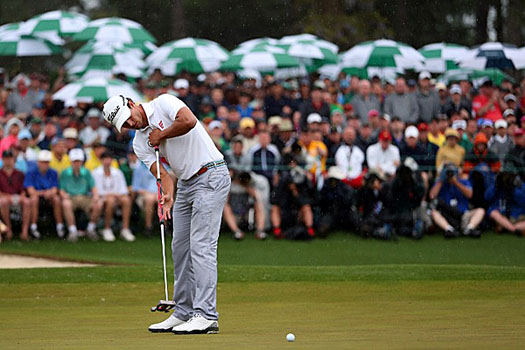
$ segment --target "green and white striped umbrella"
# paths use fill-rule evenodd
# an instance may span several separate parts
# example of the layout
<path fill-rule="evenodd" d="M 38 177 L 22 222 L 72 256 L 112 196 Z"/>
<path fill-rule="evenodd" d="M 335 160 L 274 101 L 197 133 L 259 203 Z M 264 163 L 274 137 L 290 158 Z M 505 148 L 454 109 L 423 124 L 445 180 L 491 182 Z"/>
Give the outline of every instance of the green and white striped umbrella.
<path fill-rule="evenodd" d="M 380 68 L 376 67 L 360 68 L 350 67 L 344 68 L 339 64 L 329 64 L 321 67 L 316 71 L 320 74 L 326 76 L 333 80 L 336 80 L 341 72 L 343 72 L 349 76 L 356 76 L 362 79 L 370 79 L 376 76 L 384 80 L 390 81 L 395 80 L 396 77 L 404 72 L 403 70 L 395 68 Z"/>
<path fill-rule="evenodd" d="M 254 47 L 264 45 L 270 45 L 274 46 L 279 44 L 279 40 L 277 39 L 272 38 L 268 37 L 264 37 L 260 38 L 257 38 L 248 40 L 243 42 L 238 45 L 236 49 L 244 48 L 247 50 L 253 49 Z"/>
<path fill-rule="evenodd" d="M 442 73 L 449 70 L 458 69 L 457 61 L 463 59 L 468 55 L 469 51 L 467 47 L 455 44 L 446 43 L 442 42 L 443 43 L 434 43 L 426 45 L 419 49 L 419 52 L 423 55 L 424 59 L 423 70 L 425 70 L 434 73 Z"/>
<path fill-rule="evenodd" d="M 155 43 L 156 39 L 140 24 L 134 21 L 127 19 L 115 17 L 103 18 L 91 21 L 86 28 L 80 32 L 73 35 L 72 39 L 75 41 L 85 41 L 92 40 L 130 43 L 139 42 L 151 42 Z"/>
<path fill-rule="evenodd" d="M 311 34 L 300 34 L 298 35 L 286 36 L 280 39 L 278 46 L 284 48 L 288 54 L 297 59 L 308 68 L 308 71 L 313 72 L 323 65 L 328 64 L 333 64 L 338 63 L 338 46 L 325 40 L 320 39 Z"/>
<path fill-rule="evenodd" d="M 70 60 L 66 63 L 65 67 L 69 74 L 78 77 L 93 77 L 98 76 L 111 77 L 112 74 L 123 73 L 132 78 L 137 78 L 144 75 L 143 69 L 147 66 L 138 54 L 142 54 L 141 51 L 132 53 L 129 49 L 125 48 L 122 43 L 104 42 L 90 42 L 77 51 Z"/>
<path fill-rule="evenodd" d="M 135 102 L 139 102 L 143 101 L 143 96 L 133 88 L 131 84 L 120 80 L 112 79 L 107 79 L 98 77 L 98 78 L 82 79 L 68 84 L 53 95 L 53 99 L 63 101 L 70 100 L 80 102 L 94 103 L 99 102 L 104 102 L 111 97 L 120 94 L 129 97 Z"/>
<path fill-rule="evenodd" d="M 11 23 L 8 23 L 1 26 L 0 27 L 0 34 L 5 34 L 14 32 L 16 33 L 19 31 L 20 27 L 23 23 L 24 22 L 15 22 Z"/>
<path fill-rule="evenodd" d="M 255 47 L 251 50 L 245 51 L 241 48 L 232 52 L 228 60 L 222 63 L 221 70 L 228 71 L 255 70 L 260 72 L 273 74 L 277 69 L 284 68 L 293 68 L 300 67 L 301 63 L 295 58 L 289 55 L 283 48 L 269 45 L 261 45 Z"/>
<path fill-rule="evenodd" d="M 387 68 L 410 69 L 421 69 L 424 58 L 417 50 L 405 44 L 385 39 L 363 42 L 353 47 L 341 55 L 341 63 L 344 68 L 365 68 L 372 67 Z"/>
<path fill-rule="evenodd" d="M 48 56 L 63 53 L 63 48 L 43 38 L 21 35 L 14 31 L 9 32 L 0 33 L 0 56 L 15 56 L 19 57 L 28 56 Z"/>
<path fill-rule="evenodd" d="M 146 62 L 148 63 L 150 72 L 156 69 L 160 69 L 163 74 L 169 76 L 173 76 L 182 71 L 193 73 L 201 73 L 215 71 L 219 68 L 222 62 L 228 59 L 229 55 L 228 51 L 217 43 L 206 39 L 190 38 L 186 38 L 170 42 L 163 45 L 149 56 L 147 57 Z"/>
<path fill-rule="evenodd" d="M 456 81 L 467 80 L 471 81 L 475 84 L 478 83 L 484 79 L 489 78 L 497 85 L 501 84 L 504 79 L 514 82 L 513 78 L 499 69 L 495 68 L 491 68 L 482 70 L 478 70 L 466 68 L 457 68 L 459 69 L 451 70 L 446 72 L 442 75 L 437 78 L 437 80 L 446 84 Z"/>
<path fill-rule="evenodd" d="M 74 12 L 62 11 L 52 11 L 35 16 L 23 23 L 20 28 L 20 32 L 27 35 L 40 36 L 45 38 L 49 38 L 49 35 L 56 35 L 63 38 L 70 37 L 86 28 L 89 22 L 89 18 L 85 15 Z"/>

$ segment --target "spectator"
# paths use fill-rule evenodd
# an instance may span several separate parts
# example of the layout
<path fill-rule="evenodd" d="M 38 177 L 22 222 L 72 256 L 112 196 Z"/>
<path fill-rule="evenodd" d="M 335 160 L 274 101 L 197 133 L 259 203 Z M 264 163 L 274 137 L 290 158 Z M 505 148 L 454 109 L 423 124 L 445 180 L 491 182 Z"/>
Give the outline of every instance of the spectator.
<path fill-rule="evenodd" d="M 32 162 L 36 167 L 36 163 L 38 154 L 38 147 L 30 147 L 32 142 L 34 145 L 35 140 L 33 140 L 31 133 L 27 129 L 23 129 L 18 135 L 18 143 L 19 153 L 18 157 L 22 158 L 27 162 Z"/>
<path fill-rule="evenodd" d="M 462 145 L 465 149 L 467 151 L 471 150 L 473 147 L 475 137 L 478 131 L 477 122 L 475 119 L 468 119 L 467 121 L 467 125 L 465 133 L 463 135 Z"/>
<path fill-rule="evenodd" d="M 103 239 L 110 242 L 116 240 L 111 227 L 111 223 L 113 218 L 113 214 L 116 206 L 120 205 L 122 212 L 122 228 L 120 232 L 120 237 L 124 240 L 130 242 L 134 241 L 135 237 L 129 228 L 129 224 L 131 212 L 131 202 L 126 182 L 124 175 L 120 169 L 116 169 L 112 167 L 112 156 L 109 152 L 105 152 L 101 157 L 102 165 L 93 171 L 93 176 L 98 194 L 100 195 L 104 208 L 104 228 L 102 232 Z"/>
<path fill-rule="evenodd" d="M 478 133 L 475 139 L 474 148 L 470 152 L 466 154 L 465 158 L 464 167 L 464 172 L 467 174 L 477 166 L 480 164 L 486 164 L 490 169 L 493 173 L 499 172 L 501 164 L 497 155 L 492 152 L 488 149 L 488 141 L 484 133 Z"/>
<path fill-rule="evenodd" d="M 5 233 L 8 240 L 12 239 L 13 236 L 10 213 L 11 209 L 18 208 L 21 210 L 22 218 L 22 228 L 20 236 L 21 241 L 29 241 L 29 236 L 28 232 L 31 215 L 31 205 L 29 200 L 26 196 L 24 190 L 24 174 L 14 168 L 15 162 L 15 158 L 13 152 L 10 150 L 5 150 L 2 155 L 3 166 L 0 170 L 0 209 L 2 220 L 7 227 Z"/>
<path fill-rule="evenodd" d="M 244 151 L 244 147 L 242 139 L 240 134 L 232 139 L 231 144 L 231 148 L 225 152 L 225 159 L 230 169 L 241 171 L 249 171 L 250 167 L 250 160 L 248 156 Z"/>
<path fill-rule="evenodd" d="M 213 120 L 208 126 L 209 133 L 214 143 L 218 149 L 222 152 L 227 151 L 228 147 L 227 143 L 223 136 L 224 130 L 223 124 L 219 121 L 217 120 Z"/>
<path fill-rule="evenodd" d="M 365 159 L 364 152 L 358 147 L 354 145 L 356 138 L 356 133 L 354 127 L 346 127 L 343 133 L 343 144 L 338 149 L 335 155 L 336 166 L 342 171 L 343 177 L 344 178 L 340 179 L 354 188 L 358 188 L 362 186 L 364 175 L 363 166 Z"/>
<path fill-rule="evenodd" d="M 31 114 L 33 106 L 39 102 L 39 94 L 35 91 L 28 88 L 28 80 L 26 76 L 18 75 L 15 79 L 16 89 L 8 96 L 6 104 L 7 110 L 12 110 L 16 114 L 23 114 L 27 116 Z"/>
<path fill-rule="evenodd" d="M 522 181 L 525 181 L 525 137 L 523 129 L 519 128 L 514 131 L 514 146 L 511 150 L 506 156 L 504 161 L 504 165 L 516 169 Z"/>
<path fill-rule="evenodd" d="M 363 123 L 358 130 L 358 134 L 356 139 L 355 144 L 358 147 L 364 152 L 366 152 L 366 149 L 371 145 L 377 142 L 377 140 L 375 136 L 374 138 L 374 133 L 370 123 Z"/>
<path fill-rule="evenodd" d="M 87 119 L 87 126 L 80 131 L 79 138 L 85 147 L 90 147 L 96 142 L 104 144 L 109 136 L 110 132 L 106 127 L 101 124 L 101 113 L 99 109 L 95 108 L 91 108 L 87 113 L 85 118 Z"/>
<path fill-rule="evenodd" d="M 384 185 L 385 179 L 381 174 L 372 171 L 366 174 L 364 187 L 360 188 L 356 196 L 356 206 L 359 212 L 356 228 L 359 234 L 364 237 L 373 237 L 383 239 L 390 239 L 392 235 L 392 229 L 390 223 L 390 215 L 387 211 L 385 204 L 389 201 L 389 187 Z"/>
<path fill-rule="evenodd" d="M 380 114 L 378 110 L 370 110 L 368 114 L 368 120 L 369 124 L 372 129 L 375 138 L 378 135 L 381 128 L 381 123 L 379 118 Z M 383 113 L 383 117 L 385 116 Z"/>
<path fill-rule="evenodd" d="M 37 221 L 39 217 L 40 207 L 52 207 L 56 225 L 57 236 L 62 239 L 65 235 L 65 231 L 62 214 L 62 208 L 59 193 L 58 175 L 56 171 L 50 168 L 50 164 L 52 157 L 51 151 L 43 150 L 38 153 L 37 169 L 28 172 L 25 177 L 24 182 L 24 186 L 30 198 L 32 211 L 31 220 L 30 233 L 35 238 L 39 240 L 41 236 L 38 230 Z"/>
<path fill-rule="evenodd" d="M 460 120 L 455 120 L 452 124 L 452 128 L 457 131 L 459 136 L 459 140 L 458 144 L 464 148 L 467 154 L 470 150 L 472 150 L 473 145 L 470 141 L 465 133 L 465 132 L 467 128 L 467 123 L 465 120 L 459 119 Z"/>
<path fill-rule="evenodd" d="M 400 77 L 396 79 L 395 89 L 395 93 L 385 98 L 384 108 L 384 112 L 392 116 L 396 116 L 406 123 L 414 123 L 418 121 L 420 113 L 417 101 L 414 95 L 407 92 L 406 82 L 404 78 Z"/>
<path fill-rule="evenodd" d="M 437 90 L 439 98 L 440 104 L 440 113 L 443 113 L 444 107 L 448 101 L 449 99 L 449 95 L 447 90 L 447 86 L 443 83 L 442 82 L 438 82 L 435 86 L 436 91 Z"/>
<path fill-rule="evenodd" d="M 0 154 L 16 145 L 18 142 L 18 136 L 19 132 L 23 129 L 24 125 L 22 121 L 17 118 L 11 118 L 6 124 L 4 130 L 4 138 L 0 142 Z"/>
<path fill-rule="evenodd" d="M 289 152 L 292 144 L 297 140 L 294 134 L 294 129 L 292 123 L 289 119 L 283 119 L 279 127 L 278 135 L 276 135 L 272 138 L 272 142 L 278 149 L 281 154 L 286 151 Z"/>
<path fill-rule="evenodd" d="M 496 121 L 495 125 L 496 133 L 492 139 L 488 143 L 489 150 L 496 154 L 501 161 L 503 161 L 506 155 L 510 152 L 514 145 L 512 139 L 508 136 L 507 131 L 508 124 L 506 120 L 501 119 L 501 120 Z"/>
<path fill-rule="evenodd" d="M 446 164 L 438 179 L 436 181 L 429 194 L 431 200 L 438 199 L 433 202 L 431 216 L 436 225 L 445 231 L 445 238 L 458 237 L 460 231 L 465 235 L 477 238 L 481 236 L 481 232 L 477 228 L 483 219 L 485 211 L 481 208 L 476 208 L 469 211 L 469 199 L 473 195 L 471 183 L 466 179 L 458 179 L 458 168 L 452 164 Z"/>
<path fill-rule="evenodd" d="M 397 146 L 399 148 L 403 141 L 403 133 L 405 129 L 405 124 L 401 121 L 399 117 L 394 117 L 391 122 L 390 127 L 391 134 L 393 139 L 393 144 Z"/>
<path fill-rule="evenodd" d="M 415 160 L 418 166 L 422 166 L 426 165 L 426 158 L 427 154 L 419 142 L 419 132 L 417 127 L 413 126 L 409 126 L 405 129 L 404 136 L 404 141 L 400 147 L 400 153 L 401 161 L 405 162 L 405 159 L 409 157 Z"/>
<path fill-rule="evenodd" d="M 502 102 L 499 91 L 496 89 L 494 89 L 492 80 L 488 79 L 482 83 L 480 90 L 480 94 L 475 97 L 472 104 L 475 113 L 476 119 L 482 118 L 490 120 L 494 122 L 502 118 L 502 114 L 500 102 Z"/>
<path fill-rule="evenodd" d="M 445 142 L 445 136 L 444 134 L 440 132 L 439 125 L 439 117 L 434 117 L 430 122 L 428 125 L 428 141 L 434 144 L 439 147 L 443 146 Z"/>
<path fill-rule="evenodd" d="M 90 171 L 94 171 L 94 170 L 102 165 L 101 161 L 101 157 L 107 150 L 106 146 L 96 141 L 92 146 L 88 159 L 85 164 L 84 167 Z M 111 165 L 113 168 L 118 169 L 119 167 L 118 161 L 114 159 Z"/>
<path fill-rule="evenodd" d="M 481 124 L 481 132 L 485 134 L 488 140 L 489 140 L 492 138 L 494 129 L 493 127 L 494 125 L 492 121 L 490 120 L 483 120 Z"/>
<path fill-rule="evenodd" d="M 359 83 L 359 93 L 354 96 L 350 102 L 352 105 L 356 115 L 360 118 L 361 122 L 365 122 L 368 121 L 368 113 L 372 110 L 380 110 L 380 103 L 376 96 L 371 94 L 371 85 L 369 81 L 365 79 L 361 79 Z"/>
<path fill-rule="evenodd" d="M 237 106 L 237 108 L 242 117 L 251 117 L 253 112 L 253 108 L 249 104 L 252 99 L 252 96 L 248 93 L 244 91 L 241 91 L 239 98 L 239 103 Z"/>
<path fill-rule="evenodd" d="M 392 178 L 395 174 L 397 168 L 400 164 L 400 156 L 398 147 L 391 144 L 392 138 L 388 131 L 382 131 L 379 135 L 379 142 L 368 147 L 366 153 L 366 157 L 369 169 L 378 173 L 385 177 L 389 177 Z"/>
<path fill-rule="evenodd" d="M 88 237 L 92 240 L 99 240 L 96 231 L 96 224 L 102 208 L 95 185 L 93 178 L 88 170 L 82 166 L 84 159 L 84 152 L 79 148 L 69 151 L 69 157 L 72 165 L 63 171 L 60 177 L 60 192 L 62 203 L 63 213 L 68 229 L 68 241 L 76 242 L 79 236 L 75 218 L 75 210 L 81 210 L 88 215 L 90 215 L 90 219 L 86 231 Z"/>
<path fill-rule="evenodd" d="M 112 153 L 115 159 L 121 164 L 126 160 L 127 155 L 129 147 L 131 147 L 133 138 L 130 134 L 130 129 L 122 128 L 120 132 L 112 131 L 106 141 L 105 145 L 108 151 Z"/>
<path fill-rule="evenodd" d="M 196 96 L 191 93 L 189 89 L 190 87 L 188 80 L 184 79 L 176 79 L 173 85 L 177 97 L 183 101 L 195 115 L 198 111 L 198 103 Z"/>
<path fill-rule="evenodd" d="M 314 140 L 314 133 L 308 130 L 303 130 L 300 135 L 299 140 L 299 144 L 302 149 L 302 153 L 305 157 L 305 167 L 316 179 L 320 177 L 322 173 L 326 172 L 326 159 L 328 155 L 328 150 L 326 146 L 322 141 Z"/>
<path fill-rule="evenodd" d="M 307 127 L 307 118 L 313 113 L 320 114 L 321 118 L 330 119 L 330 108 L 328 104 L 322 100 L 322 92 L 326 85 L 321 81 L 316 81 L 313 85 L 311 91 L 311 99 L 306 101 L 300 108 L 300 113 L 301 117 L 300 122 L 300 128 L 303 129 Z"/>
<path fill-rule="evenodd" d="M 471 107 L 470 104 L 467 100 L 462 97 L 462 91 L 459 85 L 452 85 L 450 89 L 450 97 L 443 107 L 443 113 L 447 115 L 450 118 L 453 113 L 459 113 L 463 110 L 467 110 L 470 115 L 471 111 Z"/>
<path fill-rule="evenodd" d="M 136 201 L 141 209 L 143 209 L 145 222 L 144 229 L 144 235 L 147 237 L 153 237 L 153 219 L 156 211 L 157 197 L 157 186 L 156 179 L 147 167 L 141 162 L 137 162 L 139 163 L 133 172 L 132 185 L 132 189 L 137 195 Z"/>
<path fill-rule="evenodd" d="M 52 142 L 51 153 L 52 151 L 52 158 L 50 163 L 50 167 L 57 172 L 59 176 L 63 171 L 71 166 L 71 162 L 67 153 L 66 141 L 62 138 L 55 137 Z"/>
<path fill-rule="evenodd" d="M 445 132 L 446 141 L 444 145 L 438 150 L 436 157 L 436 168 L 441 172 L 441 167 L 445 164 L 453 164 L 457 167 L 460 167 L 462 165 L 465 155 L 465 149 L 458 145 L 459 133 L 452 128 L 448 128 Z"/>
<path fill-rule="evenodd" d="M 271 138 L 269 132 L 265 131 L 259 133 L 259 143 L 250 149 L 249 153 L 251 170 L 257 174 L 264 176 L 272 186 L 277 184 L 278 179 L 277 174 L 281 156 L 276 146 L 271 143 Z"/>
<path fill-rule="evenodd" d="M 79 142 L 78 137 L 78 133 L 77 129 L 73 128 L 68 128 L 63 131 L 63 136 L 65 140 L 65 143 L 67 152 L 68 152 L 75 148 L 81 148 L 82 146 Z"/>
<path fill-rule="evenodd" d="M 38 146 L 40 149 L 44 150 L 50 150 L 52 140 L 57 136 L 57 128 L 55 124 L 51 122 L 47 122 L 44 127 L 43 138 L 39 141 Z"/>
<path fill-rule="evenodd" d="M 292 103 L 290 99 L 284 95 L 284 90 L 282 85 L 279 82 L 275 81 L 270 84 L 270 93 L 266 97 L 264 101 L 264 110 L 267 116 L 279 115 L 286 114 L 291 114 L 291 107 Z"/>
<path fill-rule="evenodd" d="M 432 87 L 430 81 L 431 77 L 430 73 L 426 71 L 422 71 L 419 75 L 419 90 L 415 94 L 418 106 L 419 112 L 419 120 L 421 121 L 428 122 L 435 116 L 439 114 L 440 110 L 440 106 L 439 97 L 436 91 Z"/>
<path fill-rule="evenodd" d="M 436 144 L 429 142 L 428 137 L 428 125 L 424 123 L 420 123 L 418 126 L 419 136 L 419 143 L 421 147 L 425 152 L 425 161 L 422 163 L 417 163 L 421 166 L 427 171 L 433 171 L 435 167 L 435 161 L 437 153 L 439 148 Z"/>

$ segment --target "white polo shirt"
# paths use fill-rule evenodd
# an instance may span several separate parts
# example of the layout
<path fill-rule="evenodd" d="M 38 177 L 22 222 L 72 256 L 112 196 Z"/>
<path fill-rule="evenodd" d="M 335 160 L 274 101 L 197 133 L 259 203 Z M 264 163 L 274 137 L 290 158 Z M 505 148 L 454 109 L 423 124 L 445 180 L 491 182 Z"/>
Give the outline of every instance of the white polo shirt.
<path fill-rule="evenodd" d="M 110 167 L 110 175 L 106 176 L 102 165 L 93 170 L 92 174 L 98 194 L 102 196 L 111 194 L 116 195 L 124 195 L 128 194 L 128 190 L 125 178 L 121 170 Z"/>
<path fill-rule="evenodd" d="M 396 173 L 397 166 L 400 162 L 400 156 L 399 149 L 394 145 L 390 144 L 386 150 L 383 150 L 379 142 L 372 145 L 367 148 L 366 155 L 367 162 L 370 169 L 378 169 L 388 174 L 393 175 Z"/>
<path fill-rule="evenodd" d="M 186 180 L 190 178 L 195 174 L 206 164 L 215 161 L 223 160 L 223 156 L 216 147 L 211 138 L 200 122 L 197 122 L 195 126 L 186 134 L 168 139 L 162 141 L 159 146 L 159 152 L 162 157 L 166 158 L 171 168 L 179 179 Z M 164 130 L 172 125 L 180 109 L 186 107 L 185 103 L 173 95 L 163 94 L 150 102 L 142 104 L 144 110 L 148 119 L 149 126 L 143 129 L 136 131 L 133 146 L 136 155 L 149 169 L 156 160 L 154 148 L 148 145 L 148 137 L 153 128 L 161 130 Z"/>
<path fill-rule="evenodd" d="M 347 179 L 354 179 L 358 177 L 362 172 L 363 164 L 365 160 L 365 156 L 361 149 L 354 145 L 349 146 L 343 143 L 338 149 L 335 154 L 336 166 L 345 172 Z"/>

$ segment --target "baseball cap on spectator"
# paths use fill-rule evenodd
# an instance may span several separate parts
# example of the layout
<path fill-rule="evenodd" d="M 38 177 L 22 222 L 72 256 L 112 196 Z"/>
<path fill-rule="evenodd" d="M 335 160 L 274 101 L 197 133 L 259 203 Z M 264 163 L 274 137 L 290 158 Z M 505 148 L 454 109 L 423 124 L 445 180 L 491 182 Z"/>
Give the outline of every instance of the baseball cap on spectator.
<path fill-rule="evenodd" d="M 492 121 L 487 119 L 485 119 L 481 124 L 481 128 L 485 128 L 488 127 L 493 128 L 494 125 Z"/>
<path fill-rule="evenodd" d="M 84 152 L 81 150 L 83 149 L 75 148 L 69 151 L 69 157 L 71 162 L 76 161 L 84 161 Z"/>
<path fill-rule="evenodd" d="M 409 79 L 407 82 L 407 86 L 409 87 L 413 87 L 417 86 L 417 82 L 413 79 Z"/>
<path fill-rule="evenodd" d="M 51 140 L 51 146 L 55 146 L 57 144 L 62 141 L 64 141 L 64 139 L 60 137 L 56 136 Z"/>
<path fill-rule="evenodd" d="M 385 131 L 380 132 L 379 136 L 379 140 L 382 141 L 391 141 L 392 139 L 391 135 L 389 131 L 383 130 Z"/>
<path fill-rule="evenodd" d="M 99 109 L 95 108 L 90 108 L 87 113 L 86 116 L 88 118 L 100 118 L 101 113 Z"/>
<path fill-rule="evenodd" d="M 22 140 L 26 139 L 28 140 L 32 139 L 32 136 L 30 131 L 26 129 L 22 129 L 18 134 L 18 140 Z"/>
<path fill-rule="evenodd" d="M 380 116 L 378 115 L 380 114 L 378 110 L 374 109 L 373 109 L 368 112 L 368 118 L 376 117 Z"/>
<path fill-rule="evenodd" d="M 283 119 L 281 124 L 280 125 L 279 130 L 280 132 L 293 131 L 294 129 L 292 123 L 289 119 Z"/>
<path fill-rule="evenodd" d="M 418 79 L 420 80 L 427 79 L 431 79 L 431 75 L 430 72 L 426 71 L 423 71 L 419 73 Z"/>
<path fill-rule="evenodd" d="M 446 90 L 447 88 L 445 84 L 441 82 L 438 82 L 435 86 L 436 90 L 440 91 L 442 90 Z"/>
<path fill-rule="evenodd" d="M 509 108 L 507 109 L 503 112 L 503 117 L 506 118 L 510 115 L 514 116 L 515 114 L 514 110 Z"/>
<path fill-rule="evenodd" d="M 425 123 L 419 123 L 418 126 L 418 131 L 420 132 L 424 131 L 428 131 L 428 125 Z"/>
<path fill-rule="evenodd" d="M 524 130 L 520 128 L 516 128 L 514 132 L 514 136 L 523 136 L 524 134 Z"/>
<path fill-rule="evenodd" d="M 497 120 L 494 125 L 496 129 L 503 128 L 507 128 L 508 126 L 508 124 L 506 120 L 502 119 L 498 120 Z"/>
<path fill-rule="evenodd" d="M 240 124 L 240 129 L 251 128 L 255 128 L 255 123 L 253 119 L 248 117 L 245 117 L 241 119 Z"/>
<path fill-rule="evenodd" d="M 389 115 L 385 113 L 381 115 L 381 119 L 383 119 L 389 122 L 391 121 L 391 119 L 390 115 Z"/>
<path fill-rule="evenodd" d="M 479 143 L 488 144 L 488 140 L 485 134 L 481 132 L 477 134 L 474 141 L 474 145 L 481 144 Z"/>
<path fill-rule="evenodd" d="M 349 103 L 347 103 L 343 105 L 344 111 L 351 111 L 353 110 L 353 106 Z"/>
<path fill-rule="evenodd" d="M 512 101 L 516 102 L 517 100 L 516 96 L 513 94 L 506 94 L 504 98 L 504 102 Z"/>
<path fill-rule="evenodd" d="M 455 84 L 451 86 L 450 90 L 450 94 L 460 94 L 461 96 L 461 89 L 459 85 Z"/>
<path fill-rule="evenodd" d="M 452 124 L 452 128 L 456 130 L 462 129 L 460 130 L 466 130 L 467 126 L 467 122 L 465 120 L 459 119 L 461 120 L 455 120 Z"/>
<path fill-rule="evenodd" d="M 78 137 L 78 131 L 74 128 L 66 128 L 63 133 L 63 137 L 67 139 L 77 139 Z"/>
<path fill-rule="evenodd" d="M 24 127 L 24 126 L 23 122 L 20 119 L 16 118 L 10 118 L 12 119 L 8 120 L 4 128 L 4 133 L 5 135 L 9 134 L 9 132 L 13 125 L 18 125 L 21 131 Z"/>
<path fill-rule="evenodd" d="M 408 126 L 405 130 L 405 132 L 404 134 L 405 138 L 409 138 L 413 137 L 414 138 L 418 138 L 419 136 L 419 132 L 417 128 L 415 126 L 411 125 L 412 126 Z"/>
<path fill-rule="evenodd" d="M 268 119 L 268 124 L 271 128 L 273 126 L 277 126 L 281 125 L 282 121 L 282 118 L 280 116 L 276 115 L 271 117 Z"/>
<path fill-rule="evenodd" d="M 459 139 L 459 135 L 458 131 L 452 128 L 447 128 L 444 133 L 445 137 L 455 137 Z"/>
<path fill-rule="evenodd" d="M 42 162 L 50 162 L 52 158 L 52 154 L 50 151 L 46 150 L 41 150 L 38 154 L 37 161 Z"/>
<path fill-rule="evenodd" d="M 222 124 L 221 122 L 217 120 L 214 120 L 210 122 L 208 126 L 209 130 L 211 131 L 218 128 L 222 129 Z"/>
<path fill-rule="evenodd" d="M 324 82 L 320 80 L 318 80 L 313 83 L 312 90 L 324 90 L 326 86 Z"/>
<path fill-rule="evenodd" d="M 338 108 L 334 108 L 331 112 L 331 116 L 335 114 L 343 114 L 343 113 L 342 109 Z"/>
<path fill-rule="evenodd" d="M 336 166 L 331 166 L 328 170 L 327 178 L 333 178 L 339 180 L 343 180 L 346 178 L 345 174 L 343 170 Z"/>
<path fill-rule="evenodd" d="M 2 158 L 10 158 L 14 157 L 14 154 L 12 150 L 8 149 L 9 150 L 4 150 L 2 153 Z"/>
<path fill-rule="evenodd" d="M 322 121 L 322 116 L 317 113 L 310 113 L 307 118 L 307 122 L 308 124 L 317 123 L 321 123 Z"/>
<path fill-rule="evenodd" d="M 189 89 L 189 84 L 188 80 L 184 79 L 177 79 L 174 83 L 174 88 L 177 89 Z"/>

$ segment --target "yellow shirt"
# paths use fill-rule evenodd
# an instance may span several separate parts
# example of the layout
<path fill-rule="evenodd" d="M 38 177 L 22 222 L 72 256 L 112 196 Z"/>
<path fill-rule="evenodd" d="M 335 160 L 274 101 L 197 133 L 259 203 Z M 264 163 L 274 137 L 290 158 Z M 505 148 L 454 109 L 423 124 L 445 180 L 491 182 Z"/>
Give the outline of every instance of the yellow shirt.
<path fill-rule="evenodd" d="M 446 137 L 441 133 L 440 132 L 438 137 L 433 136 L 429 131 L 428 136 L 428 141 L 435 144 L 439 147 L 442 147 L 444 144 L 446 140 Z"/>
<path fill-rule="evenodd" d="M 52 154 L 52 158 L 50 162 L 50 168 L 55 169 L 53 170 L 57 171 L 58 175 L 60 175 L 62 171 L 70 167 L 71 163 L 68 155 L 66 154 L 63 155 L 61 160 L 58 160 L 58 159 L 53 152 Z"/>
<path fill-rule="evenodd" d="M 438 150 L 436 158 L 436 166 L 439 171 L 442 165 L 446 163 L 451 163 L 459 167 L 460 167 L 463 161 L 465 154 L 465 150 L 461 145 L 456 144 L 453 148 L 446 144 Z"/>
<path fill-rule="evenodd" d="M 86 162 L 84 166 L 88 170 L 92 171 L 102 165 L 102 164 L 100 160 L 96 155 L 93 150 L 92 151 L 91 149 L 89 158 Z M 119 165 L 117 161 L 113 158 L 111 165 L 114 168 L 119 169 Z"/>
<path fill-rule="evenodd" d="M 307 147 L 301 144 L 306 150 L 308 155 L 307 160 L 307 169 L 315 175 L 317 170 L 317 166 L 320 160 L 321 167 L 321 171 L 324 172 L 326 171 L 326 162 L 328 151 L 327 147 L 322 141 L 311 141 Z M 325 155 L 321 157 L 317 149 L 322 149 Z"/>

